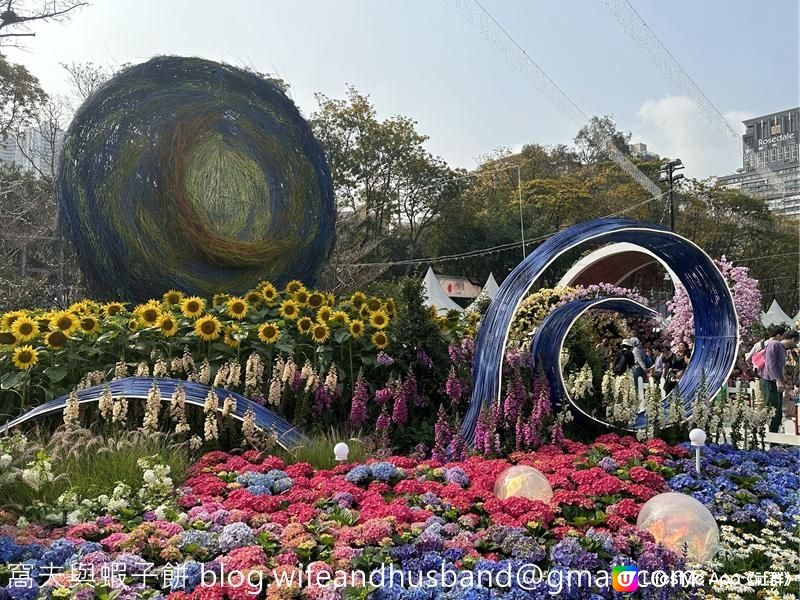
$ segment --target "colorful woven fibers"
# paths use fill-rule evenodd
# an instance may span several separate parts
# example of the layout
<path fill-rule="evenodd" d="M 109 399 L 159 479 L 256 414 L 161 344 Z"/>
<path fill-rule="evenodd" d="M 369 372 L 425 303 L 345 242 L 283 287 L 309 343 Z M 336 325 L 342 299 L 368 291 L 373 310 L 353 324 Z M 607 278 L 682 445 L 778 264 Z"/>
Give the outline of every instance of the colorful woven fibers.
<path fill-rule="evenodd" d="M 90 97 L 79 110 L 67 134 L 60 162 L 59 193 L 61 214 L 89 282 L 98 294 L 142 301 L 171 288 L 206 296 L 222 290 L 238 294 L 264 278 L 280 284 L 295 278 L 311 284 L 332 244 L 335 210 L 331 179 L 322 151 L 295 105 L 274 82 L 240 69 L 198 58 L 159 57 L 121 72 Z"/>

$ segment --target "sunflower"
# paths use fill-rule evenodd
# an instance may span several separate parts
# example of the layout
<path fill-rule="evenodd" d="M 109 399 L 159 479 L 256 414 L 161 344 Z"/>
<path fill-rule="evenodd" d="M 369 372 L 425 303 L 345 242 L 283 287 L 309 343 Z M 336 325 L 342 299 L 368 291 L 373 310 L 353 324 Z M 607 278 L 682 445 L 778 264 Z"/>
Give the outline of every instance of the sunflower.
<path fill-rule="evenodd" d="M 373 312 L 370 316 L 370 324 L 375 328 L 380 330 L 386 328 L 389 323 L 389 319 L 386 313 L 382 310 L 378 310 Z"/>
<path fill-rule="evenodd" d="M 280 338 L 281 332 L 277 324 L 270 322 L 261 325 L 258 330 L 258 336 L 260 340 L 268 344 L 273 344 Z"/>
<path fill-rule="evenodd" d="M 39 334 L 39 327 L 37 322 L 25 315 L 21 315 L 12 323 L 11 330 L 18 342 L 25 342 L 36 338 Z"/>
<path fill-rule="evenodd" d="M 258 287 L 259 290 L 265 301 L 270 305 L 274 303 L 278 295 L 277 291 L 275 287 L 272 283 L 268 282 L 261 282 Z"/>
<path fill-rule="evenodd" d="M 16 347 L 12 352 L 12 363 L 19 369 L 26 370 L 35 365 L 38 361 L 38 352 L 30 345 Z"/>
<path fill-rule="evenodd" d="M 174 289 L 170 289 L 170 290 L 164 293 L 163 298 L 164 303 L 169 306 L 176 306 L 180 304 L 184 297 L 183 293 Z"/>
<path fill-rule="evenodd" d="M 62 347 L 67 343 L 68 339 L 66 335 L 62 332 L 57 329 L 49 332 L 45 336 L 45 342 L 47 346 L 52 349 L 58 349 Z"/>
<path fill-rule="evenodd" d="M 317 319 L 319 322 L 323 322 L 327 323 L 331 319 L 332 313 L 332 309 L 328 306 L 322 306 L 317 313 Z"/>
<path fill-rule="evenodd" d="M 180 305 L 181 311 L 187 318 L 193 319 L 201 316 L 205 309 L 205 300 L 196 296 L 193 296 L 184 298 Z"/>
<path fill-rule="evenodd" d="M 350 299 L 350 304 L 356 308 L 360 308 L 362 304 L 366 303 L 366 295 L 362 292 L 358 291 L 353 294 Z"/>
<path fill-rule="evenodd" d="M 213 295 L 212 300 L 212 305 L 216 307 L 224 305 L 231 296 L 228 294 L 218 293 Z"/>
<path fill-rule="evenodd" d="M 105 304 L 102 308 L 102 313 L 107 317 L 112 317 L 117 315 L 124 310 L 124 304 L 120 302 L 110 302 Z"/>
<path fill-rule="evenodd" d="M 264 297 L 260 291 L 256 290 L 250 290 L 245 296 L 245 300 L 248 304 L 253 306 L 258 307 L 263 303 Z"/>
<path fill-rule="evenodd" d="M 5 332 L 0 332 L 0 345 L 13 345 L 17 343 L 17 339 L 12 333 L 8 331 L 3 331 Z"/>
<path fill-rule="evenodd" d="M 298 318 L 299 310 L 297 303 L 293 300 L 290 299 L 285 301 L 280 305 L 279 312 L 280 316 L 287 320 L 294 320 Z"/>
<path fill-rule="evenodd" d="M 138 329 L 139 325 L 138 321 L 135 319 L 130 319 L 127 324 L 127 327 L 129 331 L 134 332 Z"/>
<path fill-rule="evenodd" d="M 99 323 L 97 319 L 93 316 L 89 315 L 84 315 L 80 320 L 80 328 L 82 332 L 86 334 L 91 335 L 95 333 L 99 330 Z"/>
<path fill-rule="evenodd" d="M 292 280 L 287 283 L 285 288 L 286 292 L 292 294 L 296 292 L 301 289 L 304 289 L 304 286 L 302 282 L 298 280 Z"/>
<path fill-rule="evenodd" d="M 176 319 L 170 315 L 166 314 L 162 315 L 158 322 L 158 326 L 162 334 L 166 337 L 171 337 L 175 335 L 178 330 L 178 324 Z"/>
<path fill-rule="evenodd" d="M 396 304 L 393 298 L 389 298 L 385 305 L 386 311 L 390 319 L 396 317 Z"/>
<path fill-rule="evenodd" d="M 331 292 L 327 292 L 325 295 L 325 299 L 327 304 L 332 307 L 334 306 L 336 302 L 336 298 L 334 294 Z"/>
<path fill-rule="evenodd" d="M 322 293 L 318 292 L 314 292 L 309 295 L 307 302 L 308 306 L 313 309 L 319 309 L 325 303 L 326 299 Z"/>
<path fill-rule="evenodd" d="M 370 312 L 368 307 L 366 303 L 362 304 L 360 310 L 358 311 L 360 315 L 363 319 L 368 319 L 370 315 Z"/>
<path fill-rule="evenodd" d="M 146 303 L 138 306 L 133 310 L 140 324 L 144 327 L 153 327 L 157 326 L 158 322 L 162 315 L 161 307 L 158 302 L 154 300 L 151 300 Z"/>
<path fill-rule="evenodd" d="M 78 317 L 72 313 L 67 311 L 60 311 L 55 313 L 51 319 L 50 325 L 52 329 L 57 329 L 66 335 L 68 335 L 77 329 L 80 325 Z"/>
<path fill-rule="evenodd" d="M 314 342 L 318 344 L 322 344 L 327 341 L 330 335 L 330 330 L 327 324 L 323 323 L 318 323 L 314 325 L 311 331 L 311 335 Z"/>
<path fill-rule="evenodd" d="M 0 327 L 4 330 L 10 330 L 13 323 L 18 317 L 26 315 L 26 312 L 21 310 L 15 310 L 4 313 L 0 322 Z"/>
<path fill-rule="evenodd" d="M 308 317 L 303 317 L 297 321 L 297 328 L 300 333 L 305 335 L 309 333 L 312 328 L 314 324 L 312 320 Z"/>
<path fill-rule="evenodd" d="M 225 303 L 227 315 L 234 319 L 241 320 L 246 316 L 249 308 L 248 304 L 244 299 L 237 297 L 230 297 Z"/>
<path fill-rule="evenodd" d="M 241 329 L 238 324 L 233 324 L 233 325 L 226 327 L 224 333 L 224 343 L 230 347 L 236 348 L 240 345 L 240 340 L 233 336 L 241 334 Z"/>
<path fill-rule="evenodd" d="M 349 329 L 350 333 L 353 338 L 358 338 L 362 336 L 364 332 L 365 327 L 364 322 L 358 319 L 352 319 L 349 324 Z"/>
<path fill-rule="evenodd" d="M 367 302 L 368 307 L 371 312 L 375 312 L 382 309 L 383 305 L 380 299 L 376 297 L 371 297 Z"/>
<path fill-rule="evenodd" d="M 220 336 L 222 326 L 220 322 L 217 318 L 210 315 L 203 316 L 195 321 L 194 328 L 196 335 L 204 341 L 212 341 L 216 339 Z"/>
<path fill-rule="evenodd" d="M 378 349 L 384 349 L 388 346 L 389 340 L 385 333 L 380 331 L 374 333 L 371 337 L 371 341 L 374 346 Z"/>
<path fill-rule="evenodd" d="M 350 318 L 346 312 L 339 310 L 332 312 L 329 320 L 331 320 L 341 324 L 347 324 L 350 322 Z"/>
<path fill-rule="evenodd" d="M 293 298 L 300 306 L 304 306 L 308 305 L 308 301 L 310 296 L 309 292 L 304 288 L 302 288 L 293 293 Z"/>

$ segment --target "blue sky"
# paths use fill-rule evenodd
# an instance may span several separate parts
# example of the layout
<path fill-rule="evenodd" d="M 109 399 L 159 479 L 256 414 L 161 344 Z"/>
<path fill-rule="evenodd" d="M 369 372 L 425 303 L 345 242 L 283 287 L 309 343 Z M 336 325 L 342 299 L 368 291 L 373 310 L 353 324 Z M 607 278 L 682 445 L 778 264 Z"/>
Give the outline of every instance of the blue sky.
<path fill-rule="evenodd" d="M 137 63 L 157 54 L 195 55 L 272 72 L 289 81 L 293 98 L 306 115 L 315 109 L 314 92 L 341 98 L 348 83 L 370 95 L 380 115 L 403 114 L 418 120 L 420 130 L 431 137 L 427 147 L 454 166 L 473 168 L 480 156 L 504 145 L 515 149 L 526 143 L 570 143 L 578 127 L 553 106 L 467 18 L 455 0 L 393 2 L 358 0 L 225 0 L 96 0 L 67 23 L 40 26 L 25 51 L 8 50 L 12 59 L 25 63 L 52 94 L 66 91 L 65 76 L 58 63 L 91 61 L 101 64 Z M 740 145 L 705 117 L 625 32 L 602 2 L 591 0 L 510 1 L 482 0 L 483 5 L 567 94 L 588 114 L 615 114 L 618 124 L 661 155 L 681 156 L 690 175 L 700 177 L 729 172 L 741 165 Z M 798 1 L 776 0 L 761 4 L 739 0 L 648 2 L 632 0 L 633 5 L 713 103 L 733 122 L 800 104 L 798 97 Z"/>

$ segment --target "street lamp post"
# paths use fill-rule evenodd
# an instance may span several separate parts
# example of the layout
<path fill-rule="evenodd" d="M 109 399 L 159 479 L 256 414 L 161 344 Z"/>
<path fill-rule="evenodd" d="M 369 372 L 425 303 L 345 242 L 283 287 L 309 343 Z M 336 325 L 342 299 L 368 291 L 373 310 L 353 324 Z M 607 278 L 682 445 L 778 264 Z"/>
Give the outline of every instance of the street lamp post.
<path fill-rule="evenodd" d="M 684 178 L 684 174 L 675 174 L 674 172 L 685 168 L 680 158 L 668 161 L 662 165 L 660 172 L 660 180 L 668 183 L 670 228 L 672 232 L 675 230 L 674 209 L 674 182 Z"/>

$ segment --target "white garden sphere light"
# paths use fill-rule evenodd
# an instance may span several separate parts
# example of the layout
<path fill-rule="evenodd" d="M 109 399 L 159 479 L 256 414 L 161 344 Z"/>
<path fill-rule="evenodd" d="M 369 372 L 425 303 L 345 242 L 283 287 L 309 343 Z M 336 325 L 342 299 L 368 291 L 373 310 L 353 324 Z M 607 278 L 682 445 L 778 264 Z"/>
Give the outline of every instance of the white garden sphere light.
<path fill-rule="evenodd" d="M 553 497 L 553 490 L 544 474 L 532 467 L 524 465 L 516 465 L 508 468 L 499 475 L 494 486 L 494 494 L 501 499 L 506 499 L 512 497 L 521 497 L 533 500 L 540 500 L 548 504 Z"/>
<path fill-rule="evenodd" d="M 706 437 L 706 433 L 702 429 L 696 428 L 690 431 L 689 436 L 690 442 L 692 446 L 701 447 L 705 445 Z"/>
<path fill-rule="evenodd" d="M 719 545 L 719 529 L 713 516 L 703 504 L 689 495 L 673 492 L 658 494 L 646 502 L 642 507 L 637 519 L 637 527 L 647 531 L 652 534 L 655 540 L 680 555 L 686 546 L 688 561 L 700 563 L 708 562 L 716 553 Z"/>
<path fill-rule="evenodd" d="M 336 461 L 340 462 L 344 462 L 348 459 L 349 451 L 349 447 L 345 442 L 340 442 L 335 445 L 333 450 Z"/>

